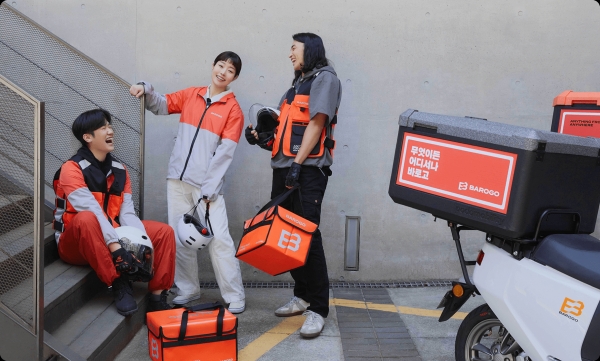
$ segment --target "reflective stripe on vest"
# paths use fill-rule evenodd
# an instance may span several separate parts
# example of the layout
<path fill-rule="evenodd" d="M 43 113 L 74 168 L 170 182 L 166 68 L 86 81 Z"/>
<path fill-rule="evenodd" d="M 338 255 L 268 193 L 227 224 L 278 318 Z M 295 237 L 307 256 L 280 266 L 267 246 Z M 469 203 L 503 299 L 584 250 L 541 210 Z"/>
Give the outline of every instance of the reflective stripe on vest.
<path fill-rule="evenodd" d="M 275 131 L 275 137 L 272 152 L 274 158 L 281 148 L 283 155 L 287 157 L 294 158 L 300 148 L 305 130 L 311 120 L 309 107 L 310 99 L 310 91 L 313 81 L 321 72 L 317 72 L 316 74 L 302 82 L 299 86 L 297 90 L 293 87 L 289 89 L 281 106 L 278 120 L 279 124 Z M 335 142 L 333 139 L 333 130 L 337 121 L 337 113 L 327 126 L 323 128 L 319 140 L 308 156 L 308 158 L 319 158 L 324 156 L 325 149 L 327 149 L 333 157 L 333 151 L 335 147 Z"/>
<path fill-rule="evenodd" d="M 92 194 L 103 210 L 106 217 L 113 226 L 119 226 L 119 215 L 122 204 L 124 200 L 124 189 L 126 181 L 126 171 L 123 165 L 116 161 L 112 161 L 111 168 L 107 175 L 104 175 L 100 169 L 94 166 L 88 161 L 79 155 L 75 155 L 70 160 L 76 162 L 83 173 L 85 183 Z M 68 200 L 66 195 L 59 182 L 62 165 L 55 174 L 53 182 L 53 187 L 56 195 L 53 228 L 60 232 L 64 232 L 65 228 L 78 212 L 74 208 Z M 112 177 L 112 183 L 109 190 L 107 186 L 110 177 Z"/>

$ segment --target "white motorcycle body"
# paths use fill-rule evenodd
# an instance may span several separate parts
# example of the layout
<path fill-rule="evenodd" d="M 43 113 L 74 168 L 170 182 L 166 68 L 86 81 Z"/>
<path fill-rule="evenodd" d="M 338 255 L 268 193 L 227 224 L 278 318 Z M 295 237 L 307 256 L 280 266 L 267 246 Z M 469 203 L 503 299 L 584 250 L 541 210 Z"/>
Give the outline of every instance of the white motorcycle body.
<path fill-rule="evenodd" d="M 559 360 L 564 361 L 582 360 L 582 346 L 600 302 L 600 290 L 547 266 L 528 258 L 516 259 L 508 252 L 487 242 L 483 247 L 484 257 L 480 265 L 476 265 L 473 274 L 473 282 L 491 309 L 509 332 L 533 361 Z M 594 325 L 599 322 L 600 318 L 596 316 Z M 600 339 L 596 339 L 596 343 L 600 343 Z M 592 328 L 598 330 L 598 325 Z"/>

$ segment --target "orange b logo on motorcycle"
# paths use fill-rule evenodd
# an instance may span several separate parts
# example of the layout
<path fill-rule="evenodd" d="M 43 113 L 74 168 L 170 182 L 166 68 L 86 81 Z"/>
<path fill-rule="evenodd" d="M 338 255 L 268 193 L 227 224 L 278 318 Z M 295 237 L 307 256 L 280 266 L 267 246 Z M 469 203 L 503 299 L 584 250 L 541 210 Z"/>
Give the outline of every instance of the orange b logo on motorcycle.
<path fill-rule="evenodd" d="M 295 233 L 291 233 L 285 230 L 282 230 L 278 244 L 279 247 L 284 249 L 288 249 L 294 252 L 298 250 L 300 245 L 301 239 L 300 235 Z"/>
<path fill-rule="evenodd" d="M 566 296 L 559 312 L 560 314 L 569 318 L 577 322 L 579 321 L 572 316 L 580 316 L 584 308 L 584 303 L 581 301 L 576 301 L 567 297 Z"/>

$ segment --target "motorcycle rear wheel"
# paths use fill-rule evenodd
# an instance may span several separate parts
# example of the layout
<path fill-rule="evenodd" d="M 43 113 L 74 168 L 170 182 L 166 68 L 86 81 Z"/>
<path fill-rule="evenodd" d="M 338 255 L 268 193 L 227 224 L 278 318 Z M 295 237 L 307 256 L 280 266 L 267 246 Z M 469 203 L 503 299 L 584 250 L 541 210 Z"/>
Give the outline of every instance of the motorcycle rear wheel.
<path fill-rule="evenodd" d="M 456 361 L 475 361 L 494 360 L 491 350 L 493 345 L 507 332 L 501 322 L 486 303 L 472 310 L 463 321 L 460 326 L 456 337 L 455 348 L 455 357 Z"/>

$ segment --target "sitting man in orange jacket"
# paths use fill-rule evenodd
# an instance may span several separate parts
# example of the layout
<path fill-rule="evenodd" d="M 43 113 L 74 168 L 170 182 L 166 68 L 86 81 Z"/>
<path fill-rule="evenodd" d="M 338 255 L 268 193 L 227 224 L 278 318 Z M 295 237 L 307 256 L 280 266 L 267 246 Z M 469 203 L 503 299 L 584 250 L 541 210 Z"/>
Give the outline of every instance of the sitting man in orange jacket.
<path fill-rule="evenodd" d="M 137 259 L 120 245 L 116 228 L 122 226 L 134 227 L 146 233 L 150 239 L 153 247 L 153 274 L 148 284 L 150 295 L 149 311 L 163 310 L 171 308 L 167 302 L 167 291 L 174 283 L 175 253 L 175 239 L 173 229 L 166 224 L 153 221 L 141 221 L 135 214 L 129 175 L 124 166 L 109 153 L 114 150 L 114 132 L 111 126 L 111 115 L 107 110 L 95 109 L 83 113 L 77 117 L 72 126 L 73 135 L 83 144 L 75 156 L 61 166 L 54 177 L 54 188 L 56 195 L 56 207 L 53 225 L 60 258 L 67 263 L 77 265 L 90 265 L 103 283 L 112 286 L 117 311 L 126 317 L 137 311 L 137 304 L 133 297 L 130 274 L 134 269 Z"/>

